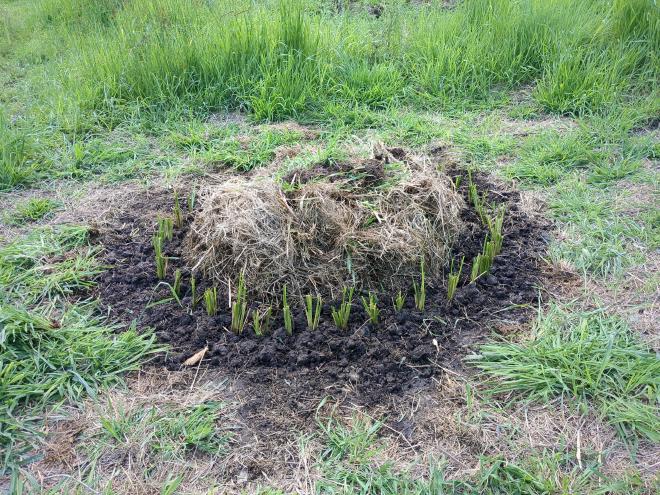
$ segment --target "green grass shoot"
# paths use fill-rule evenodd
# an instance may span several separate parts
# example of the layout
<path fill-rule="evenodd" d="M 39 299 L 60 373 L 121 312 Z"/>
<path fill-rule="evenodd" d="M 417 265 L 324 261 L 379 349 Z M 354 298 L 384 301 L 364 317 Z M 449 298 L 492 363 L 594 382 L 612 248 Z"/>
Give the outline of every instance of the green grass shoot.
<path fill-rule="evenodd" d="M 231 330 L 236 334 L 242 333 L 248 317 L 247 306 L 247 289 L 243 273 L 240 273 L 235 299 L 231 304 Z"/>
<path fill-rule="evenodd" d="M 288 335 L 292 335 L 294 328 L 294 320 L 292 312 L 290 306 L 288 302 L 287 293 L 287 287 L 285 284 L 283 288 L 282 304 L 283 318 L 285 330 Z"/>
<path fill-rule="evenodd" d="M 420 280 L 419 284 L 413 281 L 414 297 L 415 305 L 418 310 L 424 311 L 425 307 L 426 297 L 426 288 L 425 271 L 424 260 L 422 259 L 420 263 Z"/>
<path fill-rule="evenodd" d="M 460 278 L 462 270 L 464 265 L 464 261 L 465 257 L 463 256 L 457 270 L 455 271 L 454 261 L 453 258 L 450 267 L 450 272 L 448 276 L 447 287 L 447 298 L 450 302 L 454 297 Z"/>
<path fill-rule="evenodd" d="M 209 316 L 215 316 L 218 312 L 218 304 L 217 287 L 207 288 L 203 295 L 204 304 L 206 311 Z"/>
<path fill-rule="evenodd" d="M 269 332 L 271 327 L 271 323 L 272 307 L 268 306 L 263 312 L 260 312 L 259 309 L 255 309 L 252 311 L 253 329 L 256 335 L 260 337 L 264 335 Z"/>
<path fill-rule="evenodd" d="M 405 304 L 405 297 L 402 292 L 401 290 L 398 290 L 397 294 L 393 299 L 393 305 L 394 309 L 398 312 L 401 311 Z"/>
<path fill-rule="evenodd" d="M 161 280 L 165 279 L 168 265 L 168 257 L 163 254 L 163 237 L 156 235 L 152 238 L 152 246 L 153 246 L 155 255 L 156 273 L 158 279 Z"/>

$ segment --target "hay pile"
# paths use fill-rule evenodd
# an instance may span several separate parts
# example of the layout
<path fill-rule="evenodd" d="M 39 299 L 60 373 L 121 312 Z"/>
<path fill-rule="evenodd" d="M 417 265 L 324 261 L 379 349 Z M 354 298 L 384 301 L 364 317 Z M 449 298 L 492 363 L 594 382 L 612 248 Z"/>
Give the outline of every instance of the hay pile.
<path fill-rule="evenodd" d="M 334 298 L 344 286 L 370 287 L 378 290 L 410 286 L 411 276 L 417 278 L 422 256 L 430 278 L 445 265 L 452 244 L 460 230 L 459 212 L 463 200 L 452 188 L 450 180 L 427 160 L 405 159 L 390 170 L 387 165 L 393 161 L 391 153 L 375 159 L 357 161 L 310 178 L 310 170 L 300 171 L 306 182 L 299 182 L 294 190 L 285 192 L 277 181 L 269 177 L 233 178 L 220 185 L 214 185 L 203 192 L 201 209 L 196 216 L 186 240 L 187 264 L 219 284 L 235 283 L 240 273 L 244 272 L 248 290 L 255 296 L 265 298 L 280 295 L 282 284 L 287 284 L 292 297 L 316 293 Z"/>

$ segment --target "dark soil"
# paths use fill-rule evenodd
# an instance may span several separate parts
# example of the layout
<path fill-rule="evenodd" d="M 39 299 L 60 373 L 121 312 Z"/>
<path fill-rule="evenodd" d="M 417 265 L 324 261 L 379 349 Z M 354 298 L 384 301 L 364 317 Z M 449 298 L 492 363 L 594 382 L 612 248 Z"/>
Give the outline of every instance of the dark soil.
<path fill-rule="evenodd" d="M 549 226 L 547 222 L 520 209 L 520 193 L 496 184 L 486 176 L 477 174 L 474 178 L 480 191 L 488 191 L 489 202 L 506 206 L 503 250 L 495 260 L 491 273 L 469 285 L 470 262 L 480 251 L 487 231 L 469 205 L 461 214 L 468 227 L 454 249 L 455 260 L 465 256 L 466 263 L 455 299 L 447 301 L 445 280 L 428 280 L 426 307 L 423 313 L 414 308 L 412 291 L 407 295 L 405 308 L 397 313 L 392 306 L 392 294 L 380 294 L 381 320 L 378 325 L 369 324 L 358 293 L 354 299 L 349 329 L 343 332 L 334 326 L 331 315 L 332 302 L 323 306 L 320 329 L 308 331 L 303 309 L 296 310 L 294 335 L 286 335 L 279 312 L 275 312 L 271 332 L 262 337 L 256 337 L 249 321 L 241 335 L 230 333 L 230 314 L 225 293 L 218 297 L 220 310 L 217 316 L 208 316 L 202 303 L 191 309 L 189 269 L 181 261 L 181 246 L 187 227 L 175 231 L 174 239 L 166 244 L 166 254 L 172 258 L 168 270 L 170 284 L 176 267 L 182 270 L 183 276 L 181 305 L 172 298 L 170 288 L 156 279 L 152 241 L 157 215 L 169 215 L 172 207 L 172 191 L 161 191 L 138 197 L 118 214 L 110 226 L 99 230 L 97 241 L 105 247 L 105 264 L 113 266 L 99 278 L 98 296 L 113 319 L 124 324 L 136 321 L 139 328 L 153 328 L 159 341 L 170 345 L 172 350 L 157 357 L 156 363 L 178 369 L 186 359 L 208 345 L 202 365 L 242 372 L 243 378 L 265 390 L 276 382 L 285 382 L 296 397 L 316 395 L 321 391 L 330 395 L 348 394 L 360 403 L 376 403 L 387 397 L 424 386 L 431 377 L 445 368 L 456 368 L 473 345 L 498 328 L 509 328 L 528 321 L 539 301 L 543 261 Z M 467 199 L 467 181 L 463 170 L 449 170 L 451 176 L 464 176 L 460 190 Z M 374 164 L 362 164 L 367 180 L 378 169 Z M 198 295 L 205 289 L 204 281 L 198 281 Z M 338 165 L 338 172 L 345 172 L 343 165 Z"/>

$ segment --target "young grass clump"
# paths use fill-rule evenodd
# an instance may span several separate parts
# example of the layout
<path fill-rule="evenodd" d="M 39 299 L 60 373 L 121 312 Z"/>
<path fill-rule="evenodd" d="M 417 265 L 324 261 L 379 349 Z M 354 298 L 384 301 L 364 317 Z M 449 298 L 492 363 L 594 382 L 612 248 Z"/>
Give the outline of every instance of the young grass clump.
<path fill-rule="evenodd" d="M 292 335 L 294 327 L 294 321 L 292 312 L 290 306 L 288 302 L 287 291 L 287 287 L 288 286 L 284 285 L 283 290 L 282 304 L 284 327 L 285 325 L 285 330 L 288 335 Z"/>
<path fill-rule="evenodd" d="M 156 273 L 158 279 L 163 280 L 166 276 L 167 269 L 168 263 L 168 258 L 163 253 L 163 238 L 159 235 L 155 235 L 152 240 L 152 243 L 154 250 L 155 255 Z"/>
<path fill-rule="evenodd" d="M 319 325 L 322 306 L 322 300 L 321 296 L 317 296 L 315 303 L 311 294 L 305 295 L 305 313 L 307 321 L 308 328 L 313 331 L 317 329 Z"/>
<path fill-rule="evenodd" d="M 235 301 L 231 305 L 231 329 L 234 333 L 239 334 L 243 331 L 247 318 L 247 290 L 243 274 L 240 274 Z"/>
<path fill-rule="evenodd" d="M 218 306 L 217 287 L 207 288 L 204 293 L 203 298 L 206 311 L 209 316 L 215 316 L 218 311 Z"/>
<path fill-rule="evenodd" d="M 62 205 L 57 201 L 47 198 L 34 198 L 19 204 L 16 206 L 15 211 L 7 215 L 7 220 L 9 224 L 15 225 L 19 225 L 43 219 L 51 215 L 53 211 Z"/>
<path fill-rule="evenodd" d="M 332 317 L 335 324 L 340 330 L 347 330 L 351 311 L 354 289 L 355 288 L 346 289 L 345 287 L 342 292 L 342 300 L 338 309 L 334 307 L 332 309 Z"/>
<path fill-rule="evenodd" d="M 420 265 L 420 283 L 413 282 L 414 294 L 415 305 L 418 310 L 424 311 L 425 307 L 426 295 L 425 270 L 424 261 L 422 258 Z"/>
<path fill-rule="evenodd" d="M 256 309 L 252 310 L 253 327 L 255 334 L 260 337 L 269 332 L 271 327 L 271 323 L 272 307 L 268 306 L 263 313 Z"/>
<path fill-rule="evenodd" d="M 452 260 L 450 268 L 450 272 L 448 276 L 447 289 L 447 298 L 450 302 L 452 300 L 455 294 L 460 278 L 464 262 L 465 257 L 463 256 L 456 272 L 454 269 L 454 260 Z"/>
<path fill-rule="evenodd" d="M 380 309 L 378 308 L 376 295 L 370 291 L 368 298 L 363 296 L 361 299 L 364 308 L 369 317 L 369 320 L 373 326 L 379 324 Z"/>

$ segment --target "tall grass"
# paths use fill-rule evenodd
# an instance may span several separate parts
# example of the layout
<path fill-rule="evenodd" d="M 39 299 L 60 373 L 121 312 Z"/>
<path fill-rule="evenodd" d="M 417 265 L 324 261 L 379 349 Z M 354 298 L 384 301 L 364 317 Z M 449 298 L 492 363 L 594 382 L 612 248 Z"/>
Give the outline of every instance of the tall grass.
<path fill-rule="evenodd" d="M 115 109 L 131 103 L 150 107 L 195 106 L 203 111 L 214 108 L 241 108 L 250 111 L 256 119 L 270 120 L 306 116 L 327 117 L 338 103 L 351 107 L 384 108 L 402 103 L 424 106 L 486 98 L 493 89 L 511 90 L 527 84 L 536 84 L 535 98 L 550 111 L 577 114 L 598 111 L 628 91 L 652 88 L 658 74 L 658 11 L 652 0 L 575 2 L 567 0 L 465 0 L 452 9 L 424 6 L 387 5 L 381 18 L 371 18 L 353 10 L 330 13 L 310 1 L 252 3 L 247 1 L 117 0 L 107 3 L 78 0 L 67 0 L 54 18 L 51 0 L 45 4 L 43 16 L 64 26 L 83 15 L 94 28 L 77 30 L 70 37 L 72 48 L 70 62 L 63 67 L 70 75 L 67 86 L 70 95 L 86 109 Z"/>

